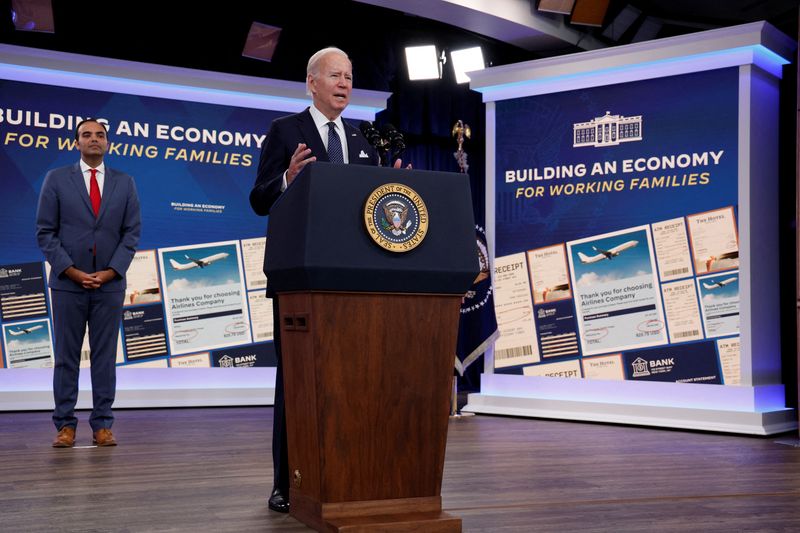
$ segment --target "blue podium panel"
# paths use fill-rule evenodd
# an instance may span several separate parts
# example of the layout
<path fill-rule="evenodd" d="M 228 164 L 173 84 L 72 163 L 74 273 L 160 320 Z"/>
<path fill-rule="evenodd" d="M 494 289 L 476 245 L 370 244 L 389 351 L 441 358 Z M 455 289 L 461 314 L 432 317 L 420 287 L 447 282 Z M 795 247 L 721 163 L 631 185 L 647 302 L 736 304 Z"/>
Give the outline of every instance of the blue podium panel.
<path fill-rule="evenodd" d="M 268 238 L 270 244 L 265 265 L 272 292 L 306 291 L 399 292 L 406 293 L 465 294 L 478 274 L 474 238 L 474 225 L 468 175 L 456 173 L 385 168 L 360 165 L 337 165 L 319 162 L 310 164 L 275 203 Z M 390 223 L 395 210 L 397 227 Z M 371 210 L 370 225 L 365 219 Z"/>

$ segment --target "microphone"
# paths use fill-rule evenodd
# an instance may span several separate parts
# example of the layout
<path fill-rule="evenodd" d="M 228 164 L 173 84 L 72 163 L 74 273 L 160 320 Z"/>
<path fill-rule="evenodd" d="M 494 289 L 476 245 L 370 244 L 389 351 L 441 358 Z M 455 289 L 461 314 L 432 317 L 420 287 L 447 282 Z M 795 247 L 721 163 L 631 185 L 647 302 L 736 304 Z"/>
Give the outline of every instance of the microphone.
<path fill-rule="evenodd" d="M 405 143 L 403 135 L 390 123 L 385 123 L 381 129 L 381 134 L 391 145 L 396 155 L 405 150 Z"/>
<path fill-rule="evenodd" d="M 377 147 L 381 140 L 380 135 L 378 131 L 374 126 L 372 122 L 368 121 L 362 121 L 359 126 L 360 130 L 371 146 Z"/>
<path fill-rule="evenodd" d="M 392 139 L 392 138 L 397 132 L 396 128 L 390 123 L 384 123 L 381 127 L 380 133 L 382 137 L 388 140 Z"/>

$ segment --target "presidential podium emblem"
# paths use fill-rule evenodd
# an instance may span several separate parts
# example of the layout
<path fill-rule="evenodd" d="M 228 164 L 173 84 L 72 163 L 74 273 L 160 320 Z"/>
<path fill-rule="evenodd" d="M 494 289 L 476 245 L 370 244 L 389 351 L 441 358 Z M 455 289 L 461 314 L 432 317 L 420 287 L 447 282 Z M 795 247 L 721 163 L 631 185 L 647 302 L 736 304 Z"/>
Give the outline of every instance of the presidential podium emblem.
<path fill-rule="evenodd" d="M 388 183 L 377 188 L 368 196 L 364 209 L 364 219 L 366 228 L 369 235 L 376 244 L 385 249 L 394 252 L 407 252 L 419 246 L 426 236 L 428 229 L 428 214 L 426 205 L 418 193 L 409 187 L 398 183 Z"/>

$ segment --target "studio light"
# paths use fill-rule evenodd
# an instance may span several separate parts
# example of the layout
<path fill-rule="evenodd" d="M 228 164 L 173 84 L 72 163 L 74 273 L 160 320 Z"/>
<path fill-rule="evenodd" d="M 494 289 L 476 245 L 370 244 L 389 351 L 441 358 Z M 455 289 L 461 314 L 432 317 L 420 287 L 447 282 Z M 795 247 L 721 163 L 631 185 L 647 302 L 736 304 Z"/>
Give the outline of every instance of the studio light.
<path fill-rule="evenodd" d="M 441 76 L 441 67 L 435 44 L 422 46 L 406 47 L 405 50 L 409 76 L 409 80 L 439 79 Z"/>
<path fill-rule="evenodd" d="M 576 0 L 571 16 L 570 24 L 601 27 L 609 6 L 610 0 Z"/>
<path fill-rule="evenodd" d="M 640 9 L 630 5 L 626 5 L 623 9 L 605 29 L 602 33 L 603 36 L 618 42 L 625 32 L 638 20 L 642 13 Z"/>
<path fill-rule="evenodd" d="M 542 12 L 554 13 L 567 15 L 571 14 L 573 8 L 576 0 L 540 0 L 537 9 Z"/>
<path fill-rule="evenodd" d="M 472 48 L 464 49 L 450 52 L 451 57 L 456 78 L 456 82 L 460 84 L 465 83 L 470 81 L 466 73 L 472 71 L 481 70 L 485 68 L 484 60 L 481 47 L 474 47 Z"/>
<path fill-rule="evenodd" d="M 647 16 L 630 42 L 640 42 L 654 39 L 657 37 L 663 26 L 663 22 L 655 17 Z"/>
<path fill-rule="evenodd" d="M 272 58 L 280 36 L 281 28 L 257 22 L 252 22 L 242 53 L 243 56 L 264 61 L 270 62 Z"/>
<path fill-rule="evenodd" d="M 52 4 L 51 0 L 12 0 L 11 5 L 11 9 L 12 21 L 16 30 L 21 31 L 28 31 L 54 33 L 54 21 Z"/>

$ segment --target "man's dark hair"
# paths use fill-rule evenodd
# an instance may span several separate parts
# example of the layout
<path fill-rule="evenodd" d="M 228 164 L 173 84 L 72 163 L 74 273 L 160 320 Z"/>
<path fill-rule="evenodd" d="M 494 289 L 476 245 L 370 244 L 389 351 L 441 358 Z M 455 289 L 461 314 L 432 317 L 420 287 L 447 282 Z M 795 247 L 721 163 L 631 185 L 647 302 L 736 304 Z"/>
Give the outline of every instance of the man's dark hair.
<path fill-rule="evenodd" d="M 79 135 L 79 130 L 82 125 L 88 122 L 94 122 L 100 124 L 104 129 L 107 135 L 108 129 L 106 125 L 100 122 L 94 118 L 87 118 L 80 121 L 77 125 L 75 129 L 75 138 L 77 142 Z"/>

